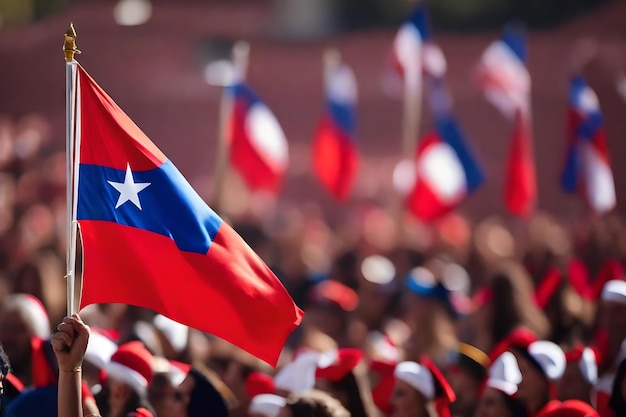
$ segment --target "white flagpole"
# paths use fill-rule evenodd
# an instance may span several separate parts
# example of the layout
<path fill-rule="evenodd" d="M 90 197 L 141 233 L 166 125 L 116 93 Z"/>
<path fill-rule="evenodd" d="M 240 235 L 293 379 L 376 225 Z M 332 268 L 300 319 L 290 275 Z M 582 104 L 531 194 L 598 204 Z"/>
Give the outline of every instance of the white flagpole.
<path fill-rule="evenodd" d="M 67 297 L 67 312 L 69 316 L 76 312 L 75 299 L 75 274 L 76 242 L 76 203 L 75 198 L 76 192 L 74 179 L 77 174 L 75 170 L 75 164 L 77 159 L 75 154 L 76 110 L 76 62 L 73 55 L 81 52 L 76 47 L 76 33 L 72 23 L 65 34 L 63 47 L 66 63 L 66 167 L 67 171 L 66 184 L 67 221 L 66 263 Z"/>
<path fill-rule="evenodd" d="M 218 130 L 218 140 L 216 158 L 213 192 L 211 204 L 215 210 L 219 212 L 221 207 L 223 187 L 226 176 L 228 165 L 230 147 L 228 135 L 228 125 L 234 105 L 233 97 L 227 90 L 230 84 L 245 80 L 247 71 L 249 51 L 249 43 L 242 41 L 238 41 L 233 48 L 233 73 L 229 80 L 225 80 L 223 87 L 222 96 L 220 102 L 220 114 Z"/>
<path fill-rule="evenodd" d="M 404 76 L 404 106 L 402 139 L 403 147 L 403 157 L 413 161 L 415 152 L 419 139 L 419 134 L 421 114 L 423 80 L 421 64 L 421 57 L 417 61 L 415 68 L 408 68 Z"/>
<path fill-rule="evenodd" d="M 326 50 L 323 56 L 324 72 L 324 91 L 325 97 L 327 93 L 326 88 L 328 83 L 331 79 L 333 73 L 341 64 L 342 60 L 340 52 L 336 48 L 331 48 Z"/>

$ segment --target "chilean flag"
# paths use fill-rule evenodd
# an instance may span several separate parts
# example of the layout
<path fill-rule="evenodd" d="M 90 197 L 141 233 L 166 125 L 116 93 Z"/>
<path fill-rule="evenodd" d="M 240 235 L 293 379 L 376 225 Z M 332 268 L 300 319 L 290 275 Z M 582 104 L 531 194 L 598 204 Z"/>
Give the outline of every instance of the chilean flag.
<path fill-rule="evenodd" d="M 344 64 L 340 64 L 330 70 L 326 82 L 326 113 L 318 124 L 313 146 L 313 168 L 316 175 L 324 187 L 339 201 L 345 200 L 350 192 L 358 170 L 359 160 L 354 134 L 357 113 L 356 109 L 357 93 L 356 81 L 352 70 Z"/>
<path fill-rule="evenodd" d="M 422 61 L 421 57 L 423 43 L 431 38 L 425 6 L 419 5 L 414 11 L 410 17 L 399 29 L 393 43 L 391 59 L 394 67 L 407 83 L 408 83 L 412 76 L 417 76 L 421 73 Z"/>
<path fill-rule="evenodd" d="M 425 5 L 418 5 L 409 18 L 400 28 L 394 40 L 391 55 L 392 66 L 400 77 L 404 80 L 405 86 L 412 88 L 420 87 L 422 72 L 435 76 L 442 76 L 446 70 L 446 63 L 441 49 L 433 43 Z"/>
<path fill-rule="evenodd" d="M 568 146 L 566 160 L 561 180 L 562 188 L 570 194 L 582 189 L 591 208 L 596 214 L 603 214 L 616 206 L 616 194 L 603 125 L 603 119 L 599 106 L 598 98 L 594 91 L 589 87 L 581 75 L 572 79 L 570 86 L 568 115 L 567 120 L 567 130 Z"/>
<path fill-rule="evenodd" d="M 460 128 L 452 112 L 449 94 L 442 79 L 433 79 L 431 85 L 430 100 L 436 131 L 426 136 L 418 145 L 416 167 L 416 179 L 414 187 L 407 199 L 407 206 L 415 216 L 425 221 L 431 221 L 446 214 L 460 204 L 466 197 L 477 189 L 484 181 L 484 175 L 482 170 L 468 145 Z"/>
<path fill-rule="evenodd" d="M 176 168 L 86 72 L 78 65 L 78 76 L 76 128 L 79 169 L 77 216 L 82 239 L 84 268 L 81 307 L 96 303 L 123 303 L 151 309 L 185 325 L 219 336 L 267 362 L 275 365 L 286 338 L 300 323 L 303 315 L 278 279 L 232 228 L 207 206 Z"/>
<path fill-rule="evenodd" d="M 240 174 L 251 190 L 264 190 L 275 194 L 279 192 L 288 163 L 288 144 L 282 128 L 271 111 L 253 90 L 242 81 L 229 88 L 234 101 L 229 127 L 230 158 L 232 164 Z"/>
<path fill-rule="evenodd" d="M 536 201 L 537 189 L 530 120 L 530 76 L 525 66 L 526 58 L 526 42 L 522 33 L 508 28 L 501 39 L 491 44 L 484 53 L 479 63 L 476 73 L 476 81 L 489 101 L 508 118 L 514 122 L 514 129 L 510 152 L 508 157 L 505 190 L 505 204 L 510 213 L 522 217 L 528 216 L 532 213 Z"/>

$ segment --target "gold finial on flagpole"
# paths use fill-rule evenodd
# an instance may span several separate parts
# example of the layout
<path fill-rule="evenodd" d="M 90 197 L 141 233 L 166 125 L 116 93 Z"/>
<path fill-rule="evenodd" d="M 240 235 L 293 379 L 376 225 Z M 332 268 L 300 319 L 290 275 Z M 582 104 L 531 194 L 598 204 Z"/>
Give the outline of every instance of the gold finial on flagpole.
<path fill-rule="evenodd" d="M 73 62 L 75 54 L 79 54 L 82 52 L 76 48 L 76 38 L 77 36 L 74 28 L 71 22 L 64 36 L 64 42 L 63 49 L 66 61 L 67 62 Z"/>

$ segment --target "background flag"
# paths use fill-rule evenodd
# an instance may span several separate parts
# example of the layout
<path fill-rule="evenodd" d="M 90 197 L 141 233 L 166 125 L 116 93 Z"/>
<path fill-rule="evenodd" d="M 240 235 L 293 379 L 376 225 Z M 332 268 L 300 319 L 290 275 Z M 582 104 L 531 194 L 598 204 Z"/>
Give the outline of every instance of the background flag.
<path fill-rule="evenodd" d="M 476 72 L 476 81 L 488 100 L 508 118 L 514 122 L 514 130 L 507 164 L 505 190 L 505 205 L 511 214 L 522 217 L 526 217 L 532 214 L 536 203 L 537 188 L 530 119 L 530 76 L 525 65 L 526 59 L 526 42 L 524 36 L 521 32 L 507 27 L 502 38 L 489 46 L 482 56 Z"/>
<path fill-rule="evenodd" d="M 284 175 L 288 165 L 288 143 L 279 122 L 269 108 L 247 84 L 242 81 L 229 88 L 233 96 L 234 102 L 229 128 L 230 159 L 233 166 L 240 174 L 249 188 L 253 190 L 261 189 L 276 194 L 280 191 Z"/>
<path fill-rule="evenodd" d="M 319 123 L 315 134 L 313 146 L 313 166 L 314 172 L 321 183 L 337 200 L 345 200 L 351 192 L 352 186 L 358 170 L 359 158 L 354 135 L 357 113 L 356 107 L 357 97 L 357 89 L 356 80 L 351 69 L 346 64 L 339 64 L 330 69 L 325 81 L 326 99 L 326 111 Z"/>
<path fill-rule="evenodd" d="M 409 18 L 400 28 L 394 40 L 391 53 L 391 60 L 393 67 L 403 79 L 405 83 L 410 85 L 418 81 L 423 67 L 423 46 L 431 37 L 427 14 L 425 6 L 419 4 Z"/>
<path fill-rule="evenodd" d="M 568 143 L 566 160 L 561 180 L 561 185 L 566 192 L 573 193 L 579 190 L 583 192 L 590 207 L 596 214 L 602 214 L 612 209 L 616 203 L 615 186 L 609 160 L 609 153 L 607 147 L 602 115 L 600 111 L 598 98 L 594 91 L 589 87 L 582 76 L 577 76 L 571 80 L 569 95 L 569 103 L 567 119 L 567 137 Z"/>
<path fill-rule="evenodd" d="M 77 143 L 80 148 L 80 159 L 77 215 L 83 243 L 84 278 L 81 307 L 96 303 L 123 303 L 151 309 L 185 325 L 216 335 L 238 346 L 270 364 L 275 365 L 286 338 L 300 323 L 303 315 L 278 279 L 244 241 L 206 205 L 176 168 L 79 65 L 78 70 Z"/>
<path fill-rule="evenodd" d="M 415 216 L 425 221 L 433 220 L 446 214 L 455 208 L 484 182 L 484 174 L 468 144 L 453 114 L 450 95 L 444 84 L 443 78 L 429 78 L 429 98 L 435 126 L 435 131 L 426 136 L 420 143 L 417 150 L 416 163 L 416 178 L 415 185 L 407 200 L 408 207 Z"/>

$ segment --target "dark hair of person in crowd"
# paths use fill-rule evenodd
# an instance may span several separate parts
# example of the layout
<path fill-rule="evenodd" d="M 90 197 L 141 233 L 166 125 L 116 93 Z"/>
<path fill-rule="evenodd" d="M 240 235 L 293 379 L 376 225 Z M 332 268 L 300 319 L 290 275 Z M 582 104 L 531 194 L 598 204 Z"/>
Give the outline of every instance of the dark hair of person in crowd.
<path fill-rule="evenodd" d="M 521 327 L 527 328 L 532 331 L 539 337 L 546 337 L 549 332 L 549 324 L 545 316 L 533 303 L 533 286 L 529 276 L 519 264 L 510 263 L 499 269 L 493 277 L 489 285 L 492 292 L 491 304 L 492 310 L 489 327 L 491 334 L 491 341 L 494 345 L 504 339 L 515 329 Z"/>
<path fill-rule="evenodd" d="M 2 403 L 2 398 L 4 394 L 5 388 L 7 383 L 6 379 L 7 375 L 11 372 L 11 368 L 8 356 L 6 354 L 3 349 L 0 343 L 0 372 L 1 376 L 0 381 L 0 413 L 1 415 L 2 408 L 6 405 Z"/>
<path fill-rule="evenodd" d="M 621 361 L 614 378 L 611 394 L 609 401 L 609 406 L 614 412 L 614 416 L 626 416 L 626 359 Z"/>
<path fill-rule="evenodd" d="M 10 372 L 11 372 L 11 368 L 8 356 L 6 354 L 1 344 L 0 346 L 0 374 L 2 375 L 3 381 Z"/>
<path fill-rule="evenodd" d="M 205 367 L 197 365 L 190 370 L 188 375 L 193 381 L 193 385 L 189 394 L 189 401 L 187 407 L 187 411 L 188 417 L 206 417 L 204 416 L 227 417 L 229 414 L 229 409 L 235 407 L 237 402 L 234 396 L 230 390 L 219 377 L 219 376 Z"/>
<path fill-rule="evenodd" d="M 330 387 L 330 391 L 335 397 L 340 398 L 340 396 L 345 398 L 342 402 L 349 412 L 351 417 L 368 417 L 375 416 L 374 405 L 368 390 L 368 385 L 362 375 L 355 375 L 356 369 L 347 374 L 344 378 L 338 381 L 327 381 Z"/>
<path fill-rule="evenodd" d="M 318 390 L 310 390 L 305 392 L 297 394 L 290 394 L 286 399 L 286 404 L 280 412 L 278 417 L 351 417 L 350 413 L 343 407 L 339 401 L 328 394 Z"/>

